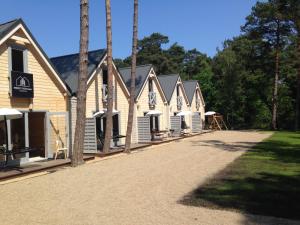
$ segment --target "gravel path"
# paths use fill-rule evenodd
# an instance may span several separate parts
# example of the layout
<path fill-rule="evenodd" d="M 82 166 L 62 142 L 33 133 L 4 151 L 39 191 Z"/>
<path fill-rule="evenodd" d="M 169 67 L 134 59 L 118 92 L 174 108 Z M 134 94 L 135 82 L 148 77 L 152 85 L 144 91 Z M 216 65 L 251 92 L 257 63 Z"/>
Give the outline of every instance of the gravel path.
<path fill-rule="evenodd" d="M 235 132 L 227 131 L 206 134 L 150 148 L 145 151 L 119 156 L 89 164 L 76 168 L 61 170 L 55 173 L 50 174 L 3 185 L 0 186 L 0 224 L 4 225 L 31 224 L 60 224 L 64 225 L 113 224 L 129 225 L 152 224 L 175 225 L 210 224 L 214 225 L 251 224 L 287 224 L 287 221 L 272 218 L 243 215 L 233 212 L 186 206 L 178 202 L 182 197 L 193 190 L 207 178 L 216 173 L 242 154 L 247 148 L 269 136 L 269 133 L 249 132 Z"/>

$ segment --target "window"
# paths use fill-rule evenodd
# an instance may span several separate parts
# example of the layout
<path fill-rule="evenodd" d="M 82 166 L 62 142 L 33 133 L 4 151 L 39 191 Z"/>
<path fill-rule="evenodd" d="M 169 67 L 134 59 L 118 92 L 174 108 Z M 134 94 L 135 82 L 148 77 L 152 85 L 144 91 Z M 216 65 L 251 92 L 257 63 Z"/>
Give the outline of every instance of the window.
<path fill-rule="evenodd" d="M 108 84 L 108 71 L 107 70 L 103 70 L 103 84 L 106 85 Z"/>
<path fill-rule="evenodd" d="M 24 66 L 23 55 L 23 51 L 21 50 L 16 49 L 12 49 L 11 52 L 11 61 L 12 71 L 24 72 Z"/>
<path fill-rule="evenodd" d="M 180 93 L 179 89 L 179 85 L 178 84 L 176 88 L 177 94 L 177 98 L 180 94 L 178 93 Z"/>
<path fill-rule="evenodd" d="M 149 85 L 149 92 L 152 92 L 153 90 L 153 80 L 149 79 L 149 83 L 148 81 Z"/>

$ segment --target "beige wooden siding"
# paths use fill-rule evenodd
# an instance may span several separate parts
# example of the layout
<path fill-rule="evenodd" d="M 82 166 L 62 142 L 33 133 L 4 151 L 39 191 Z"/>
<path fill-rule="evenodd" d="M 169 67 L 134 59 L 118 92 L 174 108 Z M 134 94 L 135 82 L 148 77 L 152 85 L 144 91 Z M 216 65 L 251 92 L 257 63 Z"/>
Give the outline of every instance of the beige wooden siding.
<path fill-rule="evenodd" d="M 164 111 L 165 111 L 165 107 L 162 93 L 160 92 L 158 88 L 158 84 L 155 79 L 155 82 L 153 82 L 153 91 L 157 93 L 156 94 L 157 103 L 155 107 L 155 110 L 158 110 L 162 112 L 162 114 L 159 118 L 159 125 L 161 130 L 163 130 L 167 129 L 166 119 L 167 119 L 165 114 Z M 149 111 L 150 110 L 149 105 L 148 96 L 149 92 L 148 85 L 148 81 L 146 81 L 146 84 L 144 89 L 143 89 L 139 99 L 138 98 L 137 107 L 137 112 L 136 117 L 143 116 L 144 116 L 144 113 Z"/>
<path fill-rule="evenodd" d="M 56 149 L 56 141 L 60 141 L 62 145 L 62 147 L 67 147 L 67 139 L 68 137 L 66 135 L 67 124 L 66 117 L 61 115 L 57 116 L 57 115 L 50 117 L 50 146 L 52 150 Z"/>
<path fill-rule="evenodd" d="M 34 98 L 32 99 L 11 98 L 9 94 L 9 89 L 10 85 L 8 77 L 9 75 L 9 67 L 8 46 L 15 42 L 9 40 L 0 46 L 0 107 L 15 108 L 21 110 L 26 110 L 56 112 L 66 112 L 67 108 L 67 98 L 62 88 L 59 84 L 54 75 L 40 57 L 32 45 L 23 46 L 27 48 L 28 73 L 33 73 L 34 91 Z M 66 130 L 66 117 L 54 117 L 56 116 L 50 118 L 50 144 L 52 149 L 55 149 L 56 140 L 60 139 L 64 147 L 67 143 Z M 26 37 L 21 32 L 17 32 L 19 36 Z"/>
<path fill-rule="evenodd" d="M 18 99 L 16 98 L 12 99 L 9 95 L 9 81 L 8 77 L 9 73 L 8 50 L 7 46 L 4 43 L 0 48 L 0 96 L 1 100 L 0 103 L 0 107 L 10 107 L 16 108 L 22 110 L 26 110 L 30 109 L 35 110 L 47 110 L 53 112 L 66 112 L 66 99 L 61 91 L 59 90 L 57 82 L 55 82 L 54 77 L 45 67 L 41 61 L 34 52 L 32 48 L 29 45 L 28 52 L 28 72 L 33 74 L 34 86 L 34 97 L 32 100 L 28 99 Z"/>
<path fill-rule="evenodd" d="M 137 143 L 138 141 L 137 121 L 137 117 L 142 116 L 144 116 L 144 113 L 149 111 L 150 110 L 148 100 L 149 89 L 148 88 L 148 81 L 146 81 L 146 83 L 138 100 L 139 101 L 135 103 L 134 112 L 133 128 L 132 133 L 132 143 Z M 162 112 L 162 114 L 159 118 L 159 123 L 160 129 L 164 130 L 165 129 L 167 128 L 167 118 L 165 113 L 164 112 L 166 111 L 165 107 L 162 93 L 159 90 L 157 81 L 155 80 L 153 87 L 154 92 L 156 92 L 156 95 L 157 103 L 154 110 L 158 110 Z"/>
<path fill-rule="evenodd" d="M 99 69 L 91 82 L 88 87 L 87 93 L 86 104 L 86 117 L 92 117 L 94 112 L 101 110 L 107 107 L 104 107 L 102 99 L 102 88 L 103 84 L 102 77 L 102 71 Z M 122 135 L 126 135 L 127 123 L 128 112 L 129 106 L 127 98 L 123 88 L 121 88 L 120 79 L 115 78 L 119 75 L 114 70 L 113 83 L 115 90 L 115 95 L 113 107 L 115 110 L 119 111 L 119 115 L 120 133 Z M 75 128 L 75 121 L 73 118 L 72 123 L 72 134 L 74 134 Z M 121 144 L 124 144 L 125 140 L 123 137 L 120 141 Z M 72 117 L 76 116 L 74 112 Z"/>
<path fill-rule="evenodd" d="M 121 135 L 126 135 L 127 125 L 128 118 L 129 104 L 127 97 L 121 87 L 119 82 L 117 82 L 117 87 L 116 106 L 116 110 L 119 111 L 119 118 L 120 130 L 119 130 Z M 121 144 L 125 144 L 125 138 L 121 138 L 120 141 Z"/>
<path fill-rule="evenodd" d="M 202 100 L 201 99 L 201 97 L 199 92 L 197 91 L 196 91 L 193 97 L 193 100 L 191 106 L 191 111 L 194 112 L 200 112 L 201 114 L 201 118 L 203 123 L 205 119 L 205 106 L 204 106 L 202 101 L 200 101 L 200 106 L 199 110 L 197 110 L 196 105 L 196 95 L 198 95 L 198 99 Z"/>
<path fill-rule="evenodd" d="M 175 87 L 169 104 L 169 108 L 170 116 L 173 116 L 175 112 L 179 112 L 177 108 L 177 96 L 176 89 Z M 185 98 L 183 93 L 182 88 L 178 89 L 180 90 L 179 92 L 179 96 L 181 96 L 183 100 L 183 103 L 181 111 L 189 111 L 189 108 L 188 103 Z"/>

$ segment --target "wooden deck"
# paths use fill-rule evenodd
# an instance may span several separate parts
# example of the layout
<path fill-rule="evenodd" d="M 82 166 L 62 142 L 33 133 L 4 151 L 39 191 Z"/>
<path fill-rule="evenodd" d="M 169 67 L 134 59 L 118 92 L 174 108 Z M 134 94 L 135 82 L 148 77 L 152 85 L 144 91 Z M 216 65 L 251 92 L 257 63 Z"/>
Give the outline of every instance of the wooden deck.
<path fill-rule="evenodd" d="M 94 154 L 91 153 L 90 155 L 95 155 L 97 157 L 105 157 L 124 152 L 125 148 L 125 146 L 119 146 L 119 147 L 111 149 L 108 153 L 104 153 L 99 151 L 98 153 Z M 146 144 L 138 143 L 136 144 L 131 144 L 131 151 L 137 150 L 140 149 L 151 146 L 151 144 L 150 143 Z"/>
<path fill-rule="evenodd" d="M 26 175 L 37 172 L 45 171 L 53 169 L 59 167 L 64 166 L 68 166 L 72 163 L 70 159 L 58 159 L 56 160 L 47 160 L 29 163 L 27 163 L 23 165 L 12 167 L 14 166 L 9 166 L 4 168 L 0 168 L 0 180 L 5 180 L 7 179 L 16 177 Z M 84 156 L 84 160 L 86 161 L 94 159 L 94 156 Z"/>

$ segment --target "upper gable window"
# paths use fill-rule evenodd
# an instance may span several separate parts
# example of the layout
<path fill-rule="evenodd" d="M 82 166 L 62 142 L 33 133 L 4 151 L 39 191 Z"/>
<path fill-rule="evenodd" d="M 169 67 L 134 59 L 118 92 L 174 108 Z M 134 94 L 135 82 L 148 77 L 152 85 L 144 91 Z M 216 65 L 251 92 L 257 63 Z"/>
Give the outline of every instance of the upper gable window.
<path fill-rule="evenodd" d="M 180 96 L 180 92 L 179 88 L 180 88 L 178 83 L 176 87 L 177 97 Z"/>
<path fill-rule="evenodd" d="M 151 79 L 150 78 L 148 82 L 149 88 L 149 92 L 153 92 L 153 80 Z"/>
<path fill-rule="evenodd" d="M 12 48 L 11 51 L 11 61 L 12 71 L 23 72 L 24 72 L 24 59 L 23 55 L 24 51 L 22 50 Z"/>
<path fill-rule="evenodd" d="M 103 70 L 103 84 L 106 85 L 108 84 L 108 71 L 107 70 Z"/>

